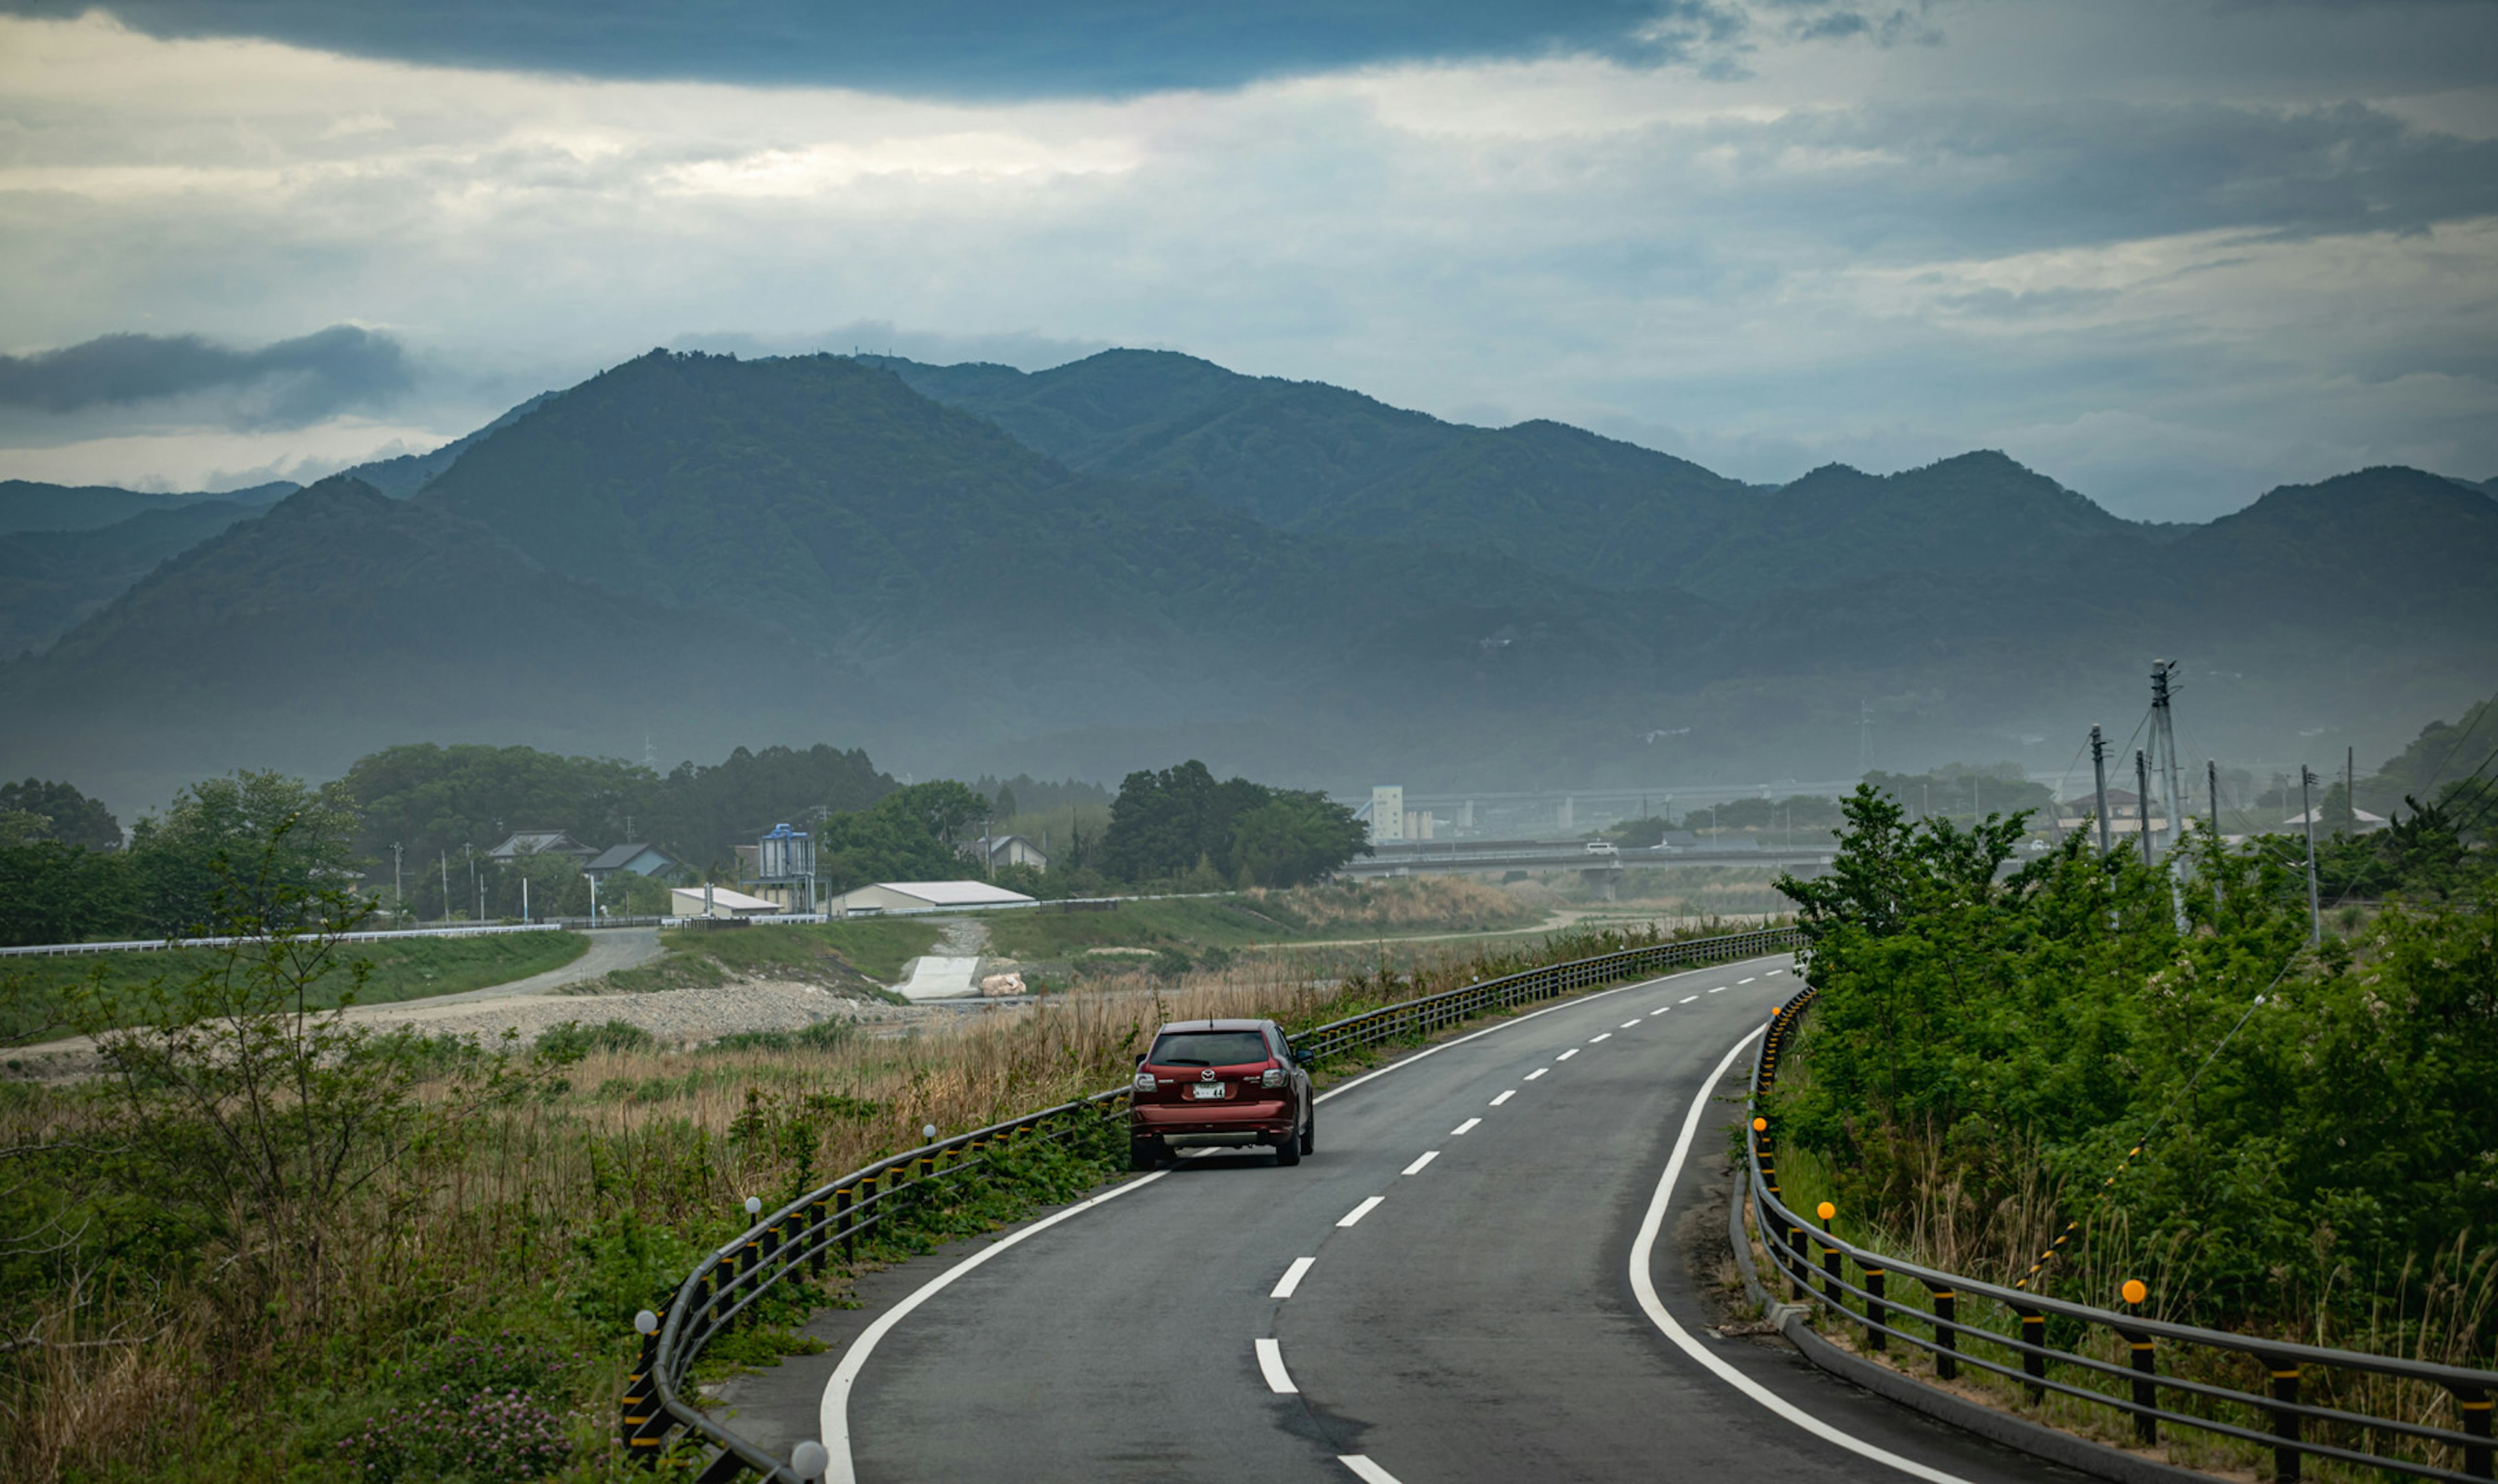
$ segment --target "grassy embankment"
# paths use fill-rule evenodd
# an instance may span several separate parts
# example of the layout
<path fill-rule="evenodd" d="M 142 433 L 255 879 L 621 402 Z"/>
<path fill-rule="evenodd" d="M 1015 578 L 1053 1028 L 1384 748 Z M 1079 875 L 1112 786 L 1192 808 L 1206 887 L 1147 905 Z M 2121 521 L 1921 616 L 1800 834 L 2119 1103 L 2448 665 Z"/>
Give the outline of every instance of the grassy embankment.
<path fill-rule="evenodd" d="M 445 1476 L 578 1481 L 627 1477 L 611 1437 L 633 1310 L 657 1303 L 701 1247 L 735 1233 L 746 1195 L 777 1202 L 916 1139 L 923 1121 L 952 1132 L 1114 1085 L 1161 1016 L 1272 1015 L 1295 1026 L 1518 967 L 1626 946 L 1620 934 L 1569 934 L 1496 953 L 1446 951 L 1407 965 L 1321 982 L 1273 960 L 1166 981 L 1142 976 L 1055 997 L 1033 1013 L 947 1024 L 903 1039 L 809 1031 L 802 1046 L 755 1036 L 691 1051 L 658 1047 L 633 1027 L 599 1026 L 567 1039 L 577 1062 L 531 1064 L 400 1036 L 319 1054 L 352 1097 L 281 1110 L 279 1123 L 343 1132 L 357 1179 L 267 1187 L 211 1152 L 218 1107 L 186 1101 L 179 1079 L 109 1079 L 60 1086 L 0 1084 L 0 1145 L 20 1155 L 0 1191 L 0 1230 L 26 1234 L 0 1256 L 0 1476 L 38 1481 L 181 1476 L 207 1481 L 410 1480 Z M 1041 1154 L 897 1229 L 876 1254 L 886 1259 L 989 1226 L 1106 1179 L 1125 1150 L 1110 1139 L 1065 1155 Z M 767 1364 L 796 1342 L 769 1324 L 742 1331 L 706 1362 Z M 785 1326 L 811 1303 L 839 1302 L 850 1275 L 839 1272 L 772 1317 Z M 747 929 L 716 939 L 769 943 L 780 929 Z"/>
<path fill-rule="evenodd" d="M 411 937 L 357 945 L 357 955 L 371 965 L 370 975 L 358 995 L 359 1003 L 382 1003 L 468 991 L 522 979 L 570 963 L 588 950 L 589 937 L 576 931 L 539 931 L 465 937 Z M 48 1033 L 67 1034 L 65 998 L 75 991 L 98 987 L 110 997 L 153 981 L 183 982 L 225 962 L 220 950 L 192 949 L 0 960 L 0 1041 L 20 1042 Z M 349 980 L 336 972 L 309 986 L 308 1001 L 316 1009 L 335 1005 Z"/>

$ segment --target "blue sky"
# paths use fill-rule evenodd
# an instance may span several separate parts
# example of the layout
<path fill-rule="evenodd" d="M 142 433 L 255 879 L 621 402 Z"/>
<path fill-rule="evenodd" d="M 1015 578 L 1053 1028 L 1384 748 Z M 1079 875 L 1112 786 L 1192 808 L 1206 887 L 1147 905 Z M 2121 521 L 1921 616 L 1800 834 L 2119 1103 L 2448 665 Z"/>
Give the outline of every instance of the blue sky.
<path fill-rule="evenodd" d="M 2498 477 L 2498 8 L 2487 4 L 1722 0 L 1658 5 L 817 5 L 475 3 L 394 6 L 202 0 L 102 8 L 0 2 L 0 476 L 200 488 L 299 476 L 459 435 L 521 397 L 657 344 L 769 351 L 863 347 L 1039 367 L 1113 344 L 1183 349 L 1242 370 L 1329 381 L 1466 422 L 1555 417 L 1770 482 L 1835 459 L 1880 471 L 1998 447 L 2130 517 L 2204 520 L 2277 485 L 2383 461 Z"/>

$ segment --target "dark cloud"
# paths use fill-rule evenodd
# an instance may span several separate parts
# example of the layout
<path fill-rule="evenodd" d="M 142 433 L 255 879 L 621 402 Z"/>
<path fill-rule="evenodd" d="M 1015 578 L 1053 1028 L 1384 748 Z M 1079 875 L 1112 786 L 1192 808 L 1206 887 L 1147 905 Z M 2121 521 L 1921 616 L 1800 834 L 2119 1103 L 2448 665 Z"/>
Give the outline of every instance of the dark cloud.
<path fill-rule="evenodd" d="M 743 0 L 691 6 L 681 0 L 442 0 L 421 5 L 339 3 L 336 0 L 118 0 L 105 8 L 129 26 L 156 37 L 255 36 L 357 55 L 441 64 L 602 77 L 854 86 L 880 91 L 971 98 L 1135 94 L 1170 88 L 1232 86 L 1267 77 L 1403 60 L 1502 57 L 1568 51 L 1651 59 L 1680 38 L 1679 18 L 1725 15 L 1712 0 L 925 0 L 913 4 L 830 4 L 820 0 Z M 0 12 L 65 17 L 94 9 L 91 0 L 0 0 Z"/>
<path fill-rule="evenodd" d="M 221 419 L 242 427 L 304 426 L 349 409 L 384 403 L 409 389 L 412 379 L 404 348 L 388 334 L 344 325 L 251 350 L 224 346 L 197 335 L 110 334 L 64 348 L 0 359 L 0 406 L 67 413 L 208 395 L 218 399 Z"/>

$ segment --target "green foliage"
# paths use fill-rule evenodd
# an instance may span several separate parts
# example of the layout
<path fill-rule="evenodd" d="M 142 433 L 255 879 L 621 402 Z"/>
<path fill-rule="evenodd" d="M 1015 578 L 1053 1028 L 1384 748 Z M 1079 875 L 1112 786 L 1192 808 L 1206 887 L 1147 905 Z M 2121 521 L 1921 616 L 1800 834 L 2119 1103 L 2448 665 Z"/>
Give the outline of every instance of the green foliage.
<path fill-rule="evenodd" d="M 1167 882 L 1181 890 L 1220 890 L 1231 884 L 1291 886 L 1321 877 L 1369 849 L 1364 831 L 1348 809 L 1314 792 L 1274 790 L 1240 777 L 1218 783 L 1202 763 L 1191 760 L 1169 770 L 1129 774 L 1112 805 L 1109 829 L 1103 842 L 1103 866 L 1110 874 L 1132 882 Z"/>
<path fill-rule="evenodd" d="M 144 933 L 151 924 L 144 888 L 128 857 L 117 853 L 97 852 L 48 838 L 22 843 L 0 843 L 0 946 L 122 938 Z"/>
<path fill-rule="evenodd" d="M 961 856 L 958 845 L 972 826 L 988 815 L 990 802 L 960 782 L 941 780 L 896 789 L 866 809 L 827 814 L 817 831 L 817 868 L 836 893 L 877 881 L 916 881 L 957 879 L 973 868 Z"/>
<path fill-rule="evenodd" d="M 574 1061 L 592 1053 L 623 1053 L 649 1050 L 657 1043 L 648 1030 L 630 1022 L 613 1018 L 595 1026 L 583 1026 L 578 1021 L 566 1022 L 540 1032 L 534 1044 L 538 1056 Z"/>
<path fill-rule="evenodd" d="M 47 781 L 30 777 L 16 783 L 0 783 L 0 815 L 32 815 L 41 822 L 25 837 L 48 839 L 93 850 L 118 849 L 123 842 L 120 825 L 100 801 L 87 797 L 68 782 Z M 0 844 L 18 842 L 0 838 Z"/>
<path fill-rule="evenodd" d="M 1936 1203 L 1981 1215 L 2017 1206 L 2041 1168 L 2063 1204 L 2054 1222 L 2084 1220 L 2106 1266 L 2162 1272 L 2167 1312 L 2213 1321 L 2318 1328 L 2320 1311 L 2390 1304 L 2407 1271 L 2498 1227 L 2498 900 L 2440 910 L 2387 912 L 2355 940 L 2308 953 L 2303 890 L 2277 855 L 2192 837 L 2179 874 L 2148 868 L 2130 851 L 2101 863 L 2082 837 L 2006 876 L 2018 818 L 1963 829 L 1943 818 L 1909 824 L 1898 803 L 1867 786 L 1846 804 L 1849 827 L 1830 876 L 1780 886 L 1799 905 L 1819 997 L 1808 1024 L 1806 1075 L 1777 1094 L 1774 1115 L 1787 1137 L 1832 1168 L 1843 1207 L 1902 1230 Z M 1997 1251 L 1993 1276 L 2015 1276 L 2026 1252 Z"/>
<path fill-rule="evenodd" d="M 278 902 L 317 903 L 349 874 L 355 821 L 351 797 L 337 784 L 316 786 L 276 773 L 242 771 L 191 785 L 177 794 L 164 815 L 144 817 L 134 830 L 129 855 L 141 882 L 152 929 L 166 934 L 195 932 L 215 922 L 275 922 Z"/>

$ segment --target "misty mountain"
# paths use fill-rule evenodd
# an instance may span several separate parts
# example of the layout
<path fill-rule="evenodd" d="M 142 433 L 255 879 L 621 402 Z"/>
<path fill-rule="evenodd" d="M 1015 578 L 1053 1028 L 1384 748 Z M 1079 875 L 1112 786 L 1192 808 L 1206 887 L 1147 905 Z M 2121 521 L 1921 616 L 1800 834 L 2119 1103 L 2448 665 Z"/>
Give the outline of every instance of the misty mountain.
<path fill-rule="evenodd" d="M 228 502 L 257 507 L 271 504 L 302 487 L 281 481 L 220 493 L 166 493 L 131 490 L 114 487 L 68 487 L 16 480 L 0 481 L 0 532 L 87 530 L 113 524 L 144 512 L 176 510 L 206 502 Z"/>
<path fill-rule="evenodd" d="M 89 529 L 18 531 L 0 536 L 0 656 L 41 648 L 112 601 L 162 562 L 237 522 L 260 517 L 263 508 L 235 501 L 201 498 L 162 509 L 146 510 L 110 525 Z"/>
<path fill-rule="evenodd" d="M 143 802 L 200 773 L 247 764 L 323 774 L 393 742 L 479 741 L 633 756 L 649 735 L 672 757 L 784 742 L 862 746 L 895 772 L 1096 776 L 1197 755 L 1221 771 L 1344 786 L 1382 775 L 1502 789 L 1656 779 L 1826 777 L 1847 772 L 1870 723 L 1876 765 L 1930 756 L 2049 758 L 2089 724 L 2137 712 L 2150 658 L 2183 658 L 2193 742 L 2242 759 L 2326 722 L 2399 736 L 2498 679 L 2498 508 L 2447 479 L 2391 468 L 2274 491 L 2230 519 L 2189 529 L 2135 527 L 1995 453 L 1882 478 L 1834 466 L 1779 490 L 1687 489 L 1678 520 L 1715 501 L 1717 531 L 1679 556 L 1694 587 L 1608 588 L 1481 551 L 1274 527 L 1181 480 L 1123 480 L 1069 467 L 984 417 L 930 399 L 881 364 L 824 356 L 764 361 L 653 353 L 553 396 L 483 436 L 405 501 L 345 477 L 325 482 L 173 557 L 36 657 L 0 667 L 0 774 L 71 774 Z M 1505 432 L 1496 452 L 1548 471 L 1625 447 L 1534 424 Z M 1555 475 L 1553 523 L 1595 522 L 1601 498 Z M 955 381 L 1019 387 L 1021 372 L 953 367 Z"/>
<path fill-rule="evenodd" d="M 341 472 L 347 477 L 361 481 L 392 498 L 406 498 L 415 494 L 425 484 L 450 467 L 470 447 L 489 434 L 520 419 L 553 394 L 541 394 L 510 409 L 483 427 L 422 455 L 403 455 L 356 465 Z"/>
<path fill-rule="evenodd" d="M 985 417 L 1029 446 L 1080 471 L 1130 481 L 1185 486 L 1278 529 L 1497 553 L 1599 585 L 1625 588 L 1666 586 L 1672 570 L 1713 532 L 1750 488 L 1680 458 L 1547 421 L 1495 429 L 1452 424 L 1326 384 L 1239 375 L 1195 358 L 1166 352 L 1111 351 L 1031 375 L 992 365 L 935 367 L 890 358 L 873 358 L 929 396 Z"/>

